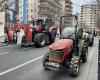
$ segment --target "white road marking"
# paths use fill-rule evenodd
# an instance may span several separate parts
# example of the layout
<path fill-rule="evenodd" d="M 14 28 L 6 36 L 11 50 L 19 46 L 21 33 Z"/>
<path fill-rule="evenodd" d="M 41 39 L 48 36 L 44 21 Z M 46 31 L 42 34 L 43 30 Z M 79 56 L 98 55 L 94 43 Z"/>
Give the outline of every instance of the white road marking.
<path fill-rule="evenodd" d="M 29 64 L 43 57 L 44 56 L 40 56 L 40 57 L 33 59 L 27 62 L 15 67 L 7 70 L 3 72 L 0 73 L 0 76 L 4 75 L 10 72 L 20 68 Z"/>
<path fill-rule="evenodd" d="M 9 52 L 2 52 L 4 53 L 0 53 L 0 55 L 7 54 Z"/>

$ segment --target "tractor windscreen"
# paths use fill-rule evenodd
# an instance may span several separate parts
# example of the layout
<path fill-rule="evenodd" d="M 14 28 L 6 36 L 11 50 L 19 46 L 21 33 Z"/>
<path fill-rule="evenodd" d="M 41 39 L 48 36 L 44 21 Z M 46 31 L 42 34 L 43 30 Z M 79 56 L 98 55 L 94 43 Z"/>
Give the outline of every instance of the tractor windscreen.
<path fill-rule="evenodd" d="M 44 29 L 46 29 L 52 25 L 52 21 L 48 19 L 40 19 L 35 21 L 35 25 L 39 25 Z"/>
<path fill-rule="evenodd" d="M 65 27 L 67 28 L 64 28 L 63 32 L 62 30 L 61 38 L 65 38 L 68 39 L 66 38 L 75 39 L 75 28 L 69 27 Z"/>
<path fill-rule="evenodd" d="M 61 19 L 60 23 L 61 25 L 60 24 L 61 28 L 60 31 L 61 29 L 61 38 L 69 38 L 76 39 L 76 35 L 77 25 L 77 21 L 76 17 L 71 15 L 66 15 L 68 16 L 62 16 Z"/>
<path fill-rule="evenodd" d="M 36 20 L 35 23 L 35 25 L 41 25 L 42 27 L 43 23 L 43 20 Z"/>

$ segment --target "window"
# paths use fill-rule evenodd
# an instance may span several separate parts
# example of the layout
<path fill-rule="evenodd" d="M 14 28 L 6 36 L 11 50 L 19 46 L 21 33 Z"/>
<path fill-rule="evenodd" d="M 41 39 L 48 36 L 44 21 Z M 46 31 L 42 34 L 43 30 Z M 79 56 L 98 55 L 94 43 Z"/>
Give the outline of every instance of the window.
<path fill-rule="evenodd" d="M 33 12 L 33 10 L 30 11 Z"/>
<path fill-rule="evenodd" d="M 22 12 L 19 13 L 22 14 Z"/>
<path fill-rule="evenodd" d="M 32 20 L 33 19 L 33 15 L 31 15 Z"/>

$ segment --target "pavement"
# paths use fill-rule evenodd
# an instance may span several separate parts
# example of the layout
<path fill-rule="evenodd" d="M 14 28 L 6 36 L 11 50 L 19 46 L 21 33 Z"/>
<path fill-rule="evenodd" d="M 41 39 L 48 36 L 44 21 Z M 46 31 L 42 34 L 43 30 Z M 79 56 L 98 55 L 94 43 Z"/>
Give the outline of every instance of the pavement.
<path fill-rule="evenodd" d="M 0 47 L 0 80 L 97 80 L 98 74 L 97 75 L 98 71 L 98 39 L 96 38 L 94 42 L 94 46 L 93 47 L 89 47 L 88 58 L 88 59 L 86 63 L 82 63 L 80 69 L 80 71 L 78 77 L 74 78 L 70 76 L 67 72 L 67 70 L 61 71 L 53 71 L 51 70 L 45 71 L 42 65 L 42 56 L 48 52 L 49 50 L 48 51 L 48 46 L 41 48 L 36 48 L 35 46 L 31 47 L 22 48 L 16 45 L 12 45 L 4 46 Z"/>

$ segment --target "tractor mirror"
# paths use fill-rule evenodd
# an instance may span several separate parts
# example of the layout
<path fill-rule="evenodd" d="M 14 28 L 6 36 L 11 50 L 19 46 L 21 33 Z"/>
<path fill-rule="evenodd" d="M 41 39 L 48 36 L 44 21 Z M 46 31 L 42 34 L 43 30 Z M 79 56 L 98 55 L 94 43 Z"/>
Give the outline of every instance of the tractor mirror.
<path fill-rule="evenodd" d="M 83 34 L 83 30 L 84 29 L 80 28 L 78 30 L 78 35 L 79 39 L 82 39 Z"/>

